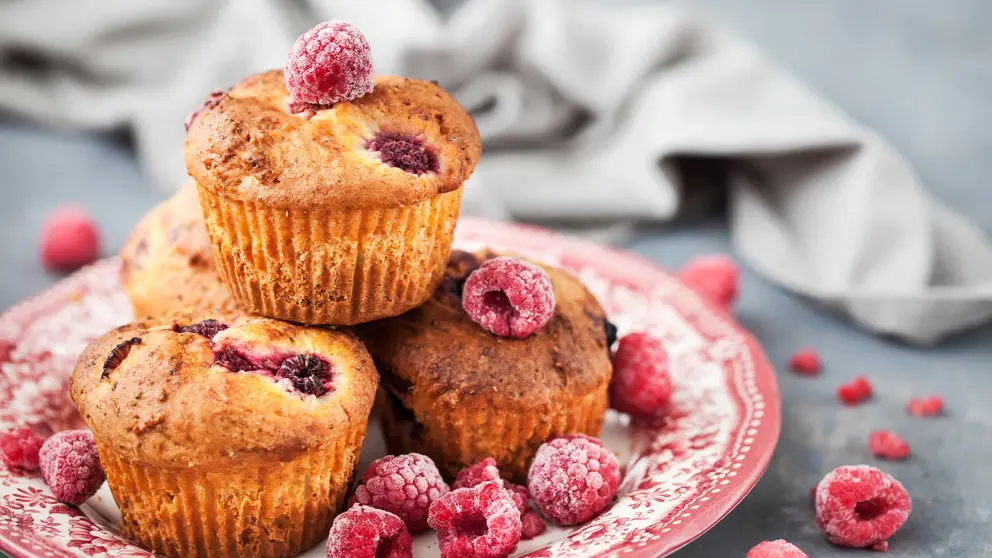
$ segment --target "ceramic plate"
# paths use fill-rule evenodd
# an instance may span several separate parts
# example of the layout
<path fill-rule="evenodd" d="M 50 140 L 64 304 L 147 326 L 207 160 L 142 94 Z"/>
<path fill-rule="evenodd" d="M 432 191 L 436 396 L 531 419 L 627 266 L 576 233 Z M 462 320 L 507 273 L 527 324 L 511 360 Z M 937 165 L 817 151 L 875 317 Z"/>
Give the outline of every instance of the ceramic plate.
<path fill-rule="evenodd" d="M 456 246 L 471 250 L 485 246 L 512 251 L 574 272 L 597 296 L 621 334 L 644 329 L 663 339 L 670 353 L 675 392 L 668 417 L 656 424 L 632 424 L 626 417 L 610 412 L 602 439 L 619 454 L 626 471 L 615 505 L 590 523 L 571 530 L 550 529 L 542 538 L 522 543 L 517 554 L 535 557 L 580 557 L 603 556 L 657 557 L 669 554 L 701 535 L 734 508 L 749 493 L 770 461 L 780 430 L 780 402 L 774 373 L 757 342 L 725 312 L 703 300 L 664 270 L 631 254 L 532 228 L 464 218 L 458 226 Z M 131 318 L 130 306 L 118 283 L 119 260 L 110 258 L 88 268 L 0 316 L 0 429 L 27 423 L 43 432 L 81 426 L 68 395 L 68 378 L 79 352 L 94 338 Z M 39 475 L 17 475 L 0 466 L 0 547 L 14 557 L 53 557 L 86 556 L 141 557 L 152 555 L 116 533 L 119 516 L 107 486 L 80 509 L 59 504 L 50 494 Z M 364 463 L 385 453 L 378 429 L 372 427 L 362 455 Z M 430 532 L 417 538 L 416 557 L 437 556 L 436 537 Z M 323 548 L 316 548 L 307 555 L 323 556 Z"/>

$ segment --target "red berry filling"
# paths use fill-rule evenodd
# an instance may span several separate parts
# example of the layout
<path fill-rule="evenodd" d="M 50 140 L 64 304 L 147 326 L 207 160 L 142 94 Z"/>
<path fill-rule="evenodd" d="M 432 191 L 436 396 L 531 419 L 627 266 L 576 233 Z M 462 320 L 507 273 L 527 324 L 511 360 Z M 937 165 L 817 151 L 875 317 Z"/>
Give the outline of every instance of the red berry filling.
<path fill-rule="evenodd" d="M 330 531 L 326 547 L 327 558 L 412 558 L 413 539 L 403 521 L 392 513 L 366 506 L 355 506 L 336 517 Z"/>
<path fill-rule="evenodd" d="M 438 168 L 438 159 L 431 149 L 418 139 L 391 134 L 380 134 L 373 139 L 366 146 L 369 151 L 377 153 L 380 160 L 387 164 L 413 174 L 421 174 L 437 172 Z"/>
<path fill-rule="evenodd" d="M 819 355 L 814 349 L 801 349 L 794 354 L 789 360 L 788 365 L 791 370 L 797 374 L 810 376 L 817 375 L 822 371 L 822 363 Z"/>
<path fill-rule="evenodd" d="M 672 383 L 669 371 L 669 358 L 660 341 L 644 333 L 634 333 L 621 338 L 613 359 L 613 374 L 609 388 L 611 407 L 621 412 L 648 418 L 655 417 L 663 413 L 664 407 L 672 395 Z"/>
<path fill-rule="evenodd" d="M 219 332 L 228 329 L 228 325 L 212 319 L 209 319 L 184 326 L 176 325 L 172 328 L 179 333 L 193 333 L 211 339 Z"/>
<path fill-rule="evenodd" d="M 893 460 L 901 460 L 907 458 L 910 453 L 910 446 L 897 434 L 893 432 L 885 430 L 878 430 L 870 434 L 869 439 L 869 448 L 873 455 L 886 459 Z"/>
<path fill-rule="evenodd" d="M 922 398 L 911 398 L 907 404 L 907 412 L 912 415 L 920 417 L 933 417 L 941 415 L 943 411 L 944 403 L 943 399 L 938 396 L 930 396 Z"/>
<path fill-rule="evenodd" d="M 464 286 L 462 296 L 463 308 L 471 319 L 489 332 L 501 337 L 525 338 L 542 328 L 553 316 L 556 302 L 554 289 L 550 278 L 542 268 L 519 259 L 507 257 L 497 257 L 486 261 L 468 277 Z"/>
<path fill-rule="evenodd" d="M 319 397 L 333 390 L 333 369 L 327 361 L 313 354 L 298 354 L 287 357 L 273 356 L 263 357 L 259 356 L 253 357 L 232 347 L 224 347 L 214 352 L 215 363 L 233 372 L 246 372 L 261 373 L 288 380 L 297 392 Z"/>
<path fill-rule="evenodd" d="M 403 519 L 411 533 L 419 533 L 427 528 L 427 517 L 432 504 L 450 490 L 430 457 L 413 453 L 399 456 L 387 456 L 373 462 L 364 473 L 360 484 L 356 487 L 353 500 L 358 504 L 375 507 L 395 514 Z"/>
<path fill-rule="evenodd" d="M 95 494 L 105 479 L 105 477 L 93 439 L 93 435 L 88 431 L 77 430 L 58 432 L 43 443 L 39 453 L 40 467 L 43 477 L 56 499 L 66 504 L 80 505 Z"/>
<path fill-rule="evenodd" d="M 441 497 L 431 507 L 428 521 L 430 526 L 437 530 L 442 558 L 499 558 L 508 556 L 514 552 L 521 537 L 522 524 L 519 511 L 506 491 L 497 482 L 486 482 L 474 487 L 455 490 Z"/>
<path fill-rule="evenodd" d="M 551 521 L 564 526 L 584 523 L 602 511 L 612 502 L 620 483 L 619 465 L 616 456 L 597 439 L 581 434 L 576 434 L 554 439 L 542 445 L 537 452 L 528 474 L 528 487 L 532 498 L 539 511 Z"/>
<path fill-rule="evenodd" d="M 6 432 L 0 435 L 0 460 L 10 469 L 17 469 L 25 471 L 36 471 L 39 467 L 39 452 L 44 440 L 38 436 L 29 428 L 21 427 Z"/>
<path fill-rule="evenodd" d="M 874 547 L 886 541 L 904 524 L 913 509 L 910 496 L 903 486 L 891 476 L 875 468 L 864 465 L 839 467 L 827 475 L 818 486 L 816 494 L 816 519 L 818 525 L 832 543 L 842 546 L 864 548 Z"/>
<path fill-rule="evenodd" d="M 285 65 L 284 74 L 286 85 L 293 101 L 321 108 L 360 97 L 373 90 L 373 69 L 369 44 L 361 32 L 349 23 L 341 21 L 325 21 L 307 31 L 296 40 Z"/>
<path fill-rule="evenodd" d="M 808 555 L 800 549 L 787 541 L 781 540 L 767 541 L 760 543 L 751 549 L 746 556 L 746 558 L 808 558 Z"/>
<path fill-rule="evenodd" d="M 837 390 L 837 398 L 844 404 L 848 406 L 856 405 L 870 398 L 873 394 L 873 388 L 869 380 L 863 376 L 858 376 L 853 380 L 840 386 Z"/>

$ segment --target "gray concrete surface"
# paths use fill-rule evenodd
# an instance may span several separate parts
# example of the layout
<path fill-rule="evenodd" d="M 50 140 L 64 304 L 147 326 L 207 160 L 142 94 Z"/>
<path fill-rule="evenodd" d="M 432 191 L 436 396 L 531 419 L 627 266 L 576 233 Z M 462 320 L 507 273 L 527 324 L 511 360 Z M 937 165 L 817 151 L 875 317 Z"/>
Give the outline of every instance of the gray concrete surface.
<path fill-rule="evenodd" d="M 852 555 L 825 542 L 815 528 L 808 489 L 829 470 L 841 464 L 875 463 L 902 480 L 914 497 L 915 511 L 905 528 L 891 541 L 892 557 L 992 557 L 992 409 L 987 401 L 992 391 L 992 327 L 961 335 L 932 350 L 910 348 L 865 335 L 832 316 L 817 312 L 745 271 L 738 317 L 757 335 L 780 370 L 784 417 L 782 440 L 769 470 L 752 494 L 722 523 L 677 554 L 684 557 L 741 557 L 760 540 L 788 538 L 815 558 Z M 988 230 L 992 228 L 991 152 L 992 92 L 992 3 L 985 0 L 953 0 L 944 4 L 921 0 L 833 0 L 826 2 L 783 0 L 696 0 L 699 4 L 755 40 L 771 56 L 886 137 L 911 159 L 934 193 Z M 117 250 L 137 216 L 164 196 L 146 185 L 126 144 L 118 139 L 46 131 L 0 119 L 0 309 L 51 284 L 56 278 L 42 272 L 36 262 L 36 234 L 45 213 L 61 201 L 77 201 L 96 213 L 104 228 L 106 254 Z M 696 253 L 728 250 L 725 225 L 716 218 L 687 227 L 642 229 L 629 243 L 630 250 L 674 268 Z M 915 454 L 905 463 L 881 463 L 868 455 L 865 437 L 874 428 L 890 428 L 906 436 Z M 835 386 L 859 373 L 873 379 L 879 395 L 871 404 L 851 409 L 839 407 L 833 396 Z M 828 369 L 821 378 L 807 379 L 788 374 L 782 365 L 795 348 L 808 345 L 821 349 Z M 902 405 L 911 395 L 942 394 L 947 401 L 948 415 L 931 421 L 909 418 Z"/>

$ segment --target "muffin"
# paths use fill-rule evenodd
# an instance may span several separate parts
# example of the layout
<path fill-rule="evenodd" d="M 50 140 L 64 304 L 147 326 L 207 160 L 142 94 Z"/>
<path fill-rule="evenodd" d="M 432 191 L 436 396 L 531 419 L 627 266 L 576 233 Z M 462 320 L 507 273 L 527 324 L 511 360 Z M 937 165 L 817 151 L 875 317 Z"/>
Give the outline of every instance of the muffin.
<path fill-rule="evenodd" d="M 419 452 L 430 456 L 448 476 L 487 457 L 493 457 L 503 475 L 520 483 L 526 479 L 527 468 L 539 446 L 550 438 L 575 432 L 599 436 L 608 404 L 607 391 L 612 371 L 607 340 L 609 325 L 595 297 L 576 279 L 562 270 L 542 266 L 551 278 L 557 302 L 552 318 L 537 332 L 523 339 L 497 337 L 473 322 L 462 308 L 461 293 L 466 277 L 484 261 L 496 255 L 491 253 L 470 254 L 454 251 L 443 280 L 426 304 L 399 317 L 360 326 L 358 331 L 373 357 L 382 380 L 376 406 L 391 453 Z"/>
<path fill-rule="evenodd" d="M 470 176 L 480 156 L 480 138 L 471 118 L 452 97 L 434 83 L 391 76 L 376 77 L 373 92 L 353 100 L 293 113 L 282 71 L 272 71 L 249 77 L 210 101 L 191 121 L 184 148 L 187 170 L 197 183 L 207 227 L 222 279 L 240 305 L 257 314 L 308 324 L 355 324 L 398 315 L 423 303 L 441 280 L 459 211 L 463 182 Z"/>
<path fill-rule="evenodd" d="M 230 312 L 238 310 L 236 304 L 219 278 L 204 223 L 195 184 L 191 182 L 182 187 L 173 197 L 158 205 L 145 215 L 132 231 L 121 252 L 122 265 L 120 277 L 123 288 L 132 303 L 136 317 L 162 317 L 189 308 Z"/>
<path fill-rule="evenodd" d="M 93 434 L 112 493 L 122 512 L 125 533 L 147 548 L 170 557 L 288 557 L 307 550 L 324 539 L 351 483 L 373 403 L 378 377 L 368 354 L 356 337 L 344 332 L 302 327 L 258 317 L 241 317 L 229 321 L 203 320 L 196 322 L 148 321 L 125 325 L 108 333 L 84 349 L 71 378 L 71 396 Z"/>

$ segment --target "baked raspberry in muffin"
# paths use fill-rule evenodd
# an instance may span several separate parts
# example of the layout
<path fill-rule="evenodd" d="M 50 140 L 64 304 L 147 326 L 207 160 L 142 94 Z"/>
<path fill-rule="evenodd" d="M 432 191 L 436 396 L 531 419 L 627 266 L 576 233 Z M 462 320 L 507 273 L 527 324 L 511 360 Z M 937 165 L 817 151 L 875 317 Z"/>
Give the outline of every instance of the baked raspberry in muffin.
<path fill-rule="evenodd" d="M 302 109 L 292 102 L 281 69 L 249 77 L 205 107 L 191 122 L 183 151 L 188 172 L 197 183 L 208 230 L 221 275 L 236 300 L 248 310 L 266 316 L 309 324 L 353 324 L 398 315 L 423 303 L 441 280 L 460 207 L 463 183 L 473 171 L 481 152 L 479 135 L 470 116 L 452 97 L 432 82 L 388 76 L 376 77 L 372 92 L 352 100 Z"/>
<path fill-rule="evenodd" d="M 442 471 L 453 477 L 462 469 L 492 456 L 502 476 L 520 483 L 526 479 L 528 467 L 539 446 L 550 438 L 573 433 L 599 436 L 607 406 L 607 391 L 612 371 L 607 340 L 607 322 L 598 301 L 576 278 L 561 270 L 542 266 L 552 281 L 556 302 L 552 317 L 543 327 L 524 338 L 498 337 L 473 321 L 462 307 L 461 290 L 470 273 L 496 254 L 487 252 L 476 254 L 454 251 L 440 285 L 426 304 L 401 316 L 358 327 L 359 335 L 366 343 L 383 380 L 376 405 L 391 453 L 419 452 L 430 456 Z"/>
<path fill-rule="evenodd" d="M 172 557 L 294 556 L 324 539 L 349 487 L 365 433 L 378 379 L 372 361 L 360 342 L 349 333 L 297 326 L 259 317 L 199 319 L 195 321 L 151 321 L 123 326 L 104 335 L 83 351 L 71 379 L 71 396 L 92 433 L 114 498 L 122 510 L 125 532 L 150 550 Z"/>
<path fill-rule="evenodd" d="M 220 280 L 204 223 L 195 184 L 191 182 L 182 187 L 174 196 L 154 208 L 136 225 L 121 252 L 122 263 L 121 278 L 122 285 L 139 317 L 161 317 L 190 308 L 225 311 L 236 311 L 237 305 Z"/>

